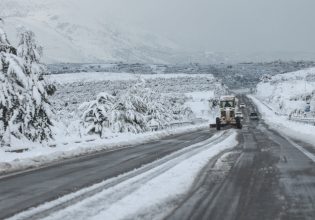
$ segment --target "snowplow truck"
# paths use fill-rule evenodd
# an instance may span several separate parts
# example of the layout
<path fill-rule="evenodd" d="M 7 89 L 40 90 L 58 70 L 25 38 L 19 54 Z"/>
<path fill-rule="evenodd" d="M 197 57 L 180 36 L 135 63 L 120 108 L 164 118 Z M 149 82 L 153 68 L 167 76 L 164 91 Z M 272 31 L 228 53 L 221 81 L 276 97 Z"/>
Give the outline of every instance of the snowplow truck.
<path fill-rule="evenodd" d="M 220 98 L 220 113 L 219 117 L 216 118 L 216 123 L 214 124 L 210 124 L 210 128 L 215 128 L 220 131 L 222 127 L 230 127 L 240 129 L 242 128 L 241 119 L 241 118 L 236 116 L 235 114 L 237 109 L 237 100 L 235 96 L 224 96 Z"/>

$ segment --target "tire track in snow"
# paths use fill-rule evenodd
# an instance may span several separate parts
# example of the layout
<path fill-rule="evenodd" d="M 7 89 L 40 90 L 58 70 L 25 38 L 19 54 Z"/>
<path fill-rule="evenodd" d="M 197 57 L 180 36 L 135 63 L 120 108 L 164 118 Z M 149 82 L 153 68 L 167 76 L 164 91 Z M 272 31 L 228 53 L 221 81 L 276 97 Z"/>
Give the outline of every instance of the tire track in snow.
<path fill-rule="evenodd" d="M 127 195 L 137 190 L 144 184 L 156 177 L 164 173 L 181 162 L 221 142 L 234 133 L 231 130 L 218 133 L 206 140 L 176 152 L 163 158 L 130 172 L 87 188 L 63 197 L 59 199 L 28 210 L 7 219 L 13 220 L 18 219 L 42 219 L 48 217 L 47 219 L 86 219 L 94 215 L 103 210 L 105 210 L 112 204 L 120 200 Z M 71 206 L 85 200 L 89 203 L 88 207 L 93 207 L 92 212 L 88 213 L 85 211 L 71 210 Z M 70 210 L 67 212 L 67 216 L 58 216 L 58 212 L 69 207 Z M 127 187 L 118 187 L 121 189 L 111 191 L 107 193 L 105 191 L 121 184 Z M 102 192 L 102 196 L 96 199 L 95 197 Z M 94 208 L 101 203 L 98 210 Z M 90 197 L 93 197 L 92 201 L 88 201 Z"/>

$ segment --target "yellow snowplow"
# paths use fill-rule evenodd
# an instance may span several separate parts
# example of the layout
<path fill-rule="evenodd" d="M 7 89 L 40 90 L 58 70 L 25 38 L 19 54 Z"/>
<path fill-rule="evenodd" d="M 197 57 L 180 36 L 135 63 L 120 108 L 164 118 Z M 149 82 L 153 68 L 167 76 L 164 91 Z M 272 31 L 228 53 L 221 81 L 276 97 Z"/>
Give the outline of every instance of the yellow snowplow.
<path fill-rule="evenodd" d="M 222 127 L 226 127 L 228 126 L 240 129 L 242 128 L 241 119 L 240 117 L 236 116 L 237 104 L 237 99 L 236 97 L 231 95 L 232 96 L 222 96 L 220 99 L 220 114 L 221 115 L 216 118 L 216 123 L 214 124 L 210 124 L 210 128 L 215 128 L 220 131 Z"/>

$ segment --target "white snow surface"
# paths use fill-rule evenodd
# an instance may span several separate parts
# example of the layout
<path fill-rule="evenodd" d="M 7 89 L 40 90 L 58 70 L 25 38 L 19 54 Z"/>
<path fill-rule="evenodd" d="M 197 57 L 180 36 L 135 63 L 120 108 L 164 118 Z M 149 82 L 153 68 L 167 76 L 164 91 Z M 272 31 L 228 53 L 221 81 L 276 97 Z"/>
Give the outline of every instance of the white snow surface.
<path fill-rule="evenodd" d="M 274 129 L 292 138 L 306 142 L 315 147 L 315 126 L 313 126 L 311 122 L 315 120 L 315 68 L 311 68 L 298 71 L 276 75 L 268 79 L 261 82 L 257 85 L 257 90 L 255 96 L 250 96 L 258 107 L 261 112 L 264 119 Z M 304 112 L 307 105 L 307 98 L 310 103 L 310 112 Z M 294 121 L 294 120 L 301 121 L 302 119 L 307 121 L 308 119 L 309 124 Z"/>
<path fill-rule="evenodd" d="M 315 114 L 315 68 L 307 69 L 289 73 L 274 75 L 269 81 L 262 82 L 257 85 L 257 91 L 256 96 L 261 100 L 267 104 L 278 113 L 288 115 L 295 111 L 305 112 L 304 111 L 306 104 L 306 96 L 312 96 L 313 100 L 311 103 L 311 109 Z"/>
<path fill-rule="evenodd" d="M 54 82 L 61 84 L 68 84 L 78 82 L 84 82 L 107 81 L 118 81 L 122 80 L 123 81 L 136 80 L 140 77 L 145 80 L 151 79 L 155 79 L 159 78 L 164 79 L 170 79 L 183 78 L 187 77 L 192 78 L 200 77 L 208 79 L 214 80 L 214 78 L 212 74 L 187 74 L 183 73 L 169 74 L 142 74 L 126 73 L 104 72 L 85 72 L 87 73 L 81 72 L 83 73 L 71 73 L 57 74 L 47 75 L 46 78 L 51 81 Z"/>
<path fill-rule="evenodd" d="M 269 126 L 280 133 L 290 137 L 291 138 L 305 142 L 309 144 L 315 148 L 315 126 L 307 124 L 296 122 L 289 120 L 287 116 L 283 115 L 276 114 L 272 109 L 262 102 L 259 98 L 252 95 L 248 95 L 249 98 L 251 98 L 258 108 L 262 116 L 262 117 Z"/>
<path fill-rule="evenodd" d="M 216 112 L 214 111 L 210 111 L 210 106 L 209 100 L 214 97 L 215 97 L 214 92 L 215 91 L 197 91 L 195 92 L 186 93 L 184 94 L 188 97 L 189 101 L 186 102 L 186 105 L 192 109 L 192 110 L 195 114 L 197 118 L 201 118 L 210 122 L 216 121 L 215 120 L 216 116 Z"/>
<path fill-rule="evenodd" d="M 71 219 L 81 220 L 85 219 L 100 220 L 109 219 L 113 220 L 120 219 L 162 219 L 171 211 L 174 206 L 189 190 L 200 171 L 214 156 L 223 151 L 235 147 L 238 143 L 236 139 L 237 132 L 233 130 L 218 133 L 209 139 L 176 152 L 164 158 L 131 172 L 139 172 L 139 174 L 104 190 L 91 197 L 85 199 L 58 212 L 52 214 L 48 217 L 43 219 L 50 220 L 62 219 L 64 220 Z M 55 201 L 44 204 L 40 206 L 21 213 L 11 218 L 11 220 L 18 219 L 27 219 L 34 214 L 45 210 L 72 199 L 92 190 L 106 185 L 127 175 L 127 174 L 108 180 L 77 192 L 63 197 Z M 152 169 L 145 170 L 147 166 L 152 166 Z"/>

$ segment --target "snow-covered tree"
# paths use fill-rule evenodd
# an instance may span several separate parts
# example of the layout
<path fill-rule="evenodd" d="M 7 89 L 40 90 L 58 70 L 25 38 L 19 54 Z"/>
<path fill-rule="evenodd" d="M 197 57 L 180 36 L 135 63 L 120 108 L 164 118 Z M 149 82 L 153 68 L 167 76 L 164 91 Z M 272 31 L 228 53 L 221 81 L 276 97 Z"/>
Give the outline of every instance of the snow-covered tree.
<path fill-rule="evenodd" d="M 154 129 L 161 129 L 167 127 L 173 122 L 180 121 L 191 118 L 192 112 L 190 108 L 184 106 L 185 98 L 177 96 L 165 96 L 158 93 L 147 87 L 145 81 L 139 79 L 137 83 L 122 92 L 116 93 L 114 97 L 106 93 L 100 93 L 96 100 L 83 104 L 80 109 L 83 111 L 82 116 L 82 122 L 88 133 L 93 133 L 98 134 L 102 137 L 106 131 L 117 133 L 129 132 L 134 133 L 140 133 Z"/>
<path fill-rule="evenodd" d="M 167 127 L 170 123 L 174 121 L 174 109 L 172 106 L 172 102 L 170 97 L 164 96 L 154 91 L 146 86 L 146 81 L 139 78 L 137 83 L 130 89 L 129 94 L 135 95 L 142 101 L 137 105 L 142 107 L 137 110 L 144 115 L 146 123 L 146 129 L 152 128 L 153 129 L 161 129 Z"/>
<path fill-rule="evenodd" d="M 148 126 L 152 127 L 154 129 L 161 129 L 168 126 L 167 125 L 172 121 L 172 113 L 165 103 L 166 103 L 166 98 L 163 96 L 151 90 L 149 90 L 146 94 L 146 100 L 148 104 L 147 120 Z"/>
<path fill-rule="evenodd" d="M 28 30 L 21 26 L 18 30 L 18 36 L 19 42 L 17 50 L 17 55 L 22 58 L 25 62 L 25 68 L 27 72 L 31 73 L 31 75 L 36 75 L 38 80 L 43 84 L 45 90 L 48 95 L 53 95 L 56 90 L 56 88 L 53 84 L 49 83 L 47 83 L 42 76 L 48 72 L 45 66 L 40 63 L 40 60 L 42 56 L 43 51 L 42 47 L 38 45 L 35 39 L 35 35 L 33 31 Z"/>
<path fill-rule="evenodd" d="M 94 133 L 99 134 L 102 138 L 105 134 L 105 133 L 109 128 L 110 127 L 111 115 L 115 101 L 115 97 L 106 93 L 103 92 L 98 95 L 96 100 L 86 103 L 80 106 L 80 109 L 84 111 L 82 115 L 82 119 L 87 131 L 88 134 Z"/>
<path fill-rule="evenodd" d="M 35 40 L 35 33 L 22 27 L 18 29 L 18 34 L 19 42 L 17 50 L 17 54 L 18 56 L 23 58 L 28 66 L 29 67 L 31 67 L 33 63 L 39 64 L 42 55 L 42 51 L 43 51 L 42 47 L 37 44 Z"/>
<path fill-rule="evenodd" d="M 148 104 L 143 98 L 140 94 L 146 91 L 141 91 L 141 84 L 135 84 L 132 88 L 128 90 L 118 98 L 117 102 L 114 107 L 112 112 L 111 119 L 111 124 L 113 132 L 125 132 L 140 133 L 148 130 L 146 120 L 146 116 L 148 109 Z"/>
<path fill-rule="evenodd" d="M 16 50 L 9 44 L 5 33 L 0 27 L 0 45 L 5 45 L 0 47 L 0 127 L 0 136 L 3 144 L 10 145 L 10 138 L 12 134 L 17 139 L 27 138 L 28 140 L 41 142 L 52 137 L 51 127 L 52 123 L 50 117 L 52 112 L 50 104 L 48 101 L 48 96 L 45 82 L 42 75 L 43 74 L 41 65 L 37 65 L 39 61 L 39 57 L 33 57 L 26 53 L 19 53 L 20 57 L 15 54 Z M 24 47 L 25 51 L 31 51 L 31 49 L 26 47 L 31 46 L 23 44 L 21 39 L 18 49 L 20 52 L 22 47 Z M 28 55 L 31 59 L 25 59 Z"/>
<path fill-rule="evenodd" d="M 127 96 L 126 99 L 125 99 L 120 102 L 116 103 L 111 115 L 111 122 L 112 131 L 115 132 L 122 132 L 140 133 L 146 131 L 145 116 L 140 113 L 136 111 L 131 101 Z"/>

